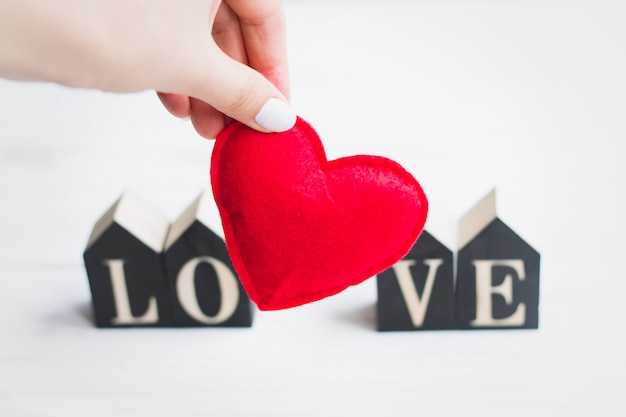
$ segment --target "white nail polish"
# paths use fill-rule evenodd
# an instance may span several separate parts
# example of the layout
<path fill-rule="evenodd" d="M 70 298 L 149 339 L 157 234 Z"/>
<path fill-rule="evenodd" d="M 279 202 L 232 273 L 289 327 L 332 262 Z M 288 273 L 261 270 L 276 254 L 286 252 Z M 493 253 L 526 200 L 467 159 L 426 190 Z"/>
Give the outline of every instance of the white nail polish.
<path fill-rule="evenodd" d="M 263 106 L 255 118 L 255 121 L 264 128 L 272 132 L 283 132 L 292 128 L 296 124 L 297 115 L 288 103 L 275 98 L 270 98 Z"/>

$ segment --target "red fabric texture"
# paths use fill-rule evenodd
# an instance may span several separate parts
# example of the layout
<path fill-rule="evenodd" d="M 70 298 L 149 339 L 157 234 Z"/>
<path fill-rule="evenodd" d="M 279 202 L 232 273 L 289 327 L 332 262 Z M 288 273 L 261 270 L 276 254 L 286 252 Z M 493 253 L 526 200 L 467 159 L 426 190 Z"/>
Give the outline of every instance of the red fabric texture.
<path fill-rule="evenodd" d="M 327 161 L 321 140 L 311 126 L 300 117 L 293 129 L 282 133 L 260 133 L 237 122 L 231 123 L 217 137 L 211 160 L 211 179 L 214 196 L 221 216 L 226 242 L 233 264 L 248 294 L 261 310 L 284 309 L 315 301 L 338 293 L 371 277 L 392 265 L 406 255 L 420 234 L 426 220 L 428 205 L 426 197 L 418 182 L 396 162 L 382 157 L 359 155 Z"/>

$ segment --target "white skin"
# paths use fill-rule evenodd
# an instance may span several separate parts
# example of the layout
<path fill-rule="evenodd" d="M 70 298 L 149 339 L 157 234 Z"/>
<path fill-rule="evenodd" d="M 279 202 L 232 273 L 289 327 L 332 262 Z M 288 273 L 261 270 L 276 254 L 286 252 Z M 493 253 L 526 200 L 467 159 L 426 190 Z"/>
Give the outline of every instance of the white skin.
<path fill-rule="evenodd" d="M 189 117 L 199 134 L 207 138 L 214 138 L 230 119 L 236 119 L 257 130 L 268 131 L 254 120 L 263 106 L 271 97 L 287 103 L 289 96 L 289 79 L 286 48 L 284 11 L 279 0 L 0 0 L 0 77 L 11 79 L 52 82 L 67 86 L 123 93 L 155 90 L 168 111 L 179 118 Z"/>

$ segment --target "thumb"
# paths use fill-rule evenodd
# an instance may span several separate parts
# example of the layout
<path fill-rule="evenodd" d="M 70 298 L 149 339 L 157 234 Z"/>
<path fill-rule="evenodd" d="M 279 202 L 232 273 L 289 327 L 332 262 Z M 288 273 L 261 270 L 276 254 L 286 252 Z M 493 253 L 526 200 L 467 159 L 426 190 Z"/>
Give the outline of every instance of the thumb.
<path fill-rule="evenodd" d="M 297 116 L 285 97 L 273 84 L 257 71 L 229 57 L 219 49 L 210 55 L 211 59 L 204 67 L 208 70 L 196 80 L 187 95 L 204 101 L 225 115 L 241 122 L 256 130 L 267 132 L 282 132 L 291 129 L 295 124 Z"/>

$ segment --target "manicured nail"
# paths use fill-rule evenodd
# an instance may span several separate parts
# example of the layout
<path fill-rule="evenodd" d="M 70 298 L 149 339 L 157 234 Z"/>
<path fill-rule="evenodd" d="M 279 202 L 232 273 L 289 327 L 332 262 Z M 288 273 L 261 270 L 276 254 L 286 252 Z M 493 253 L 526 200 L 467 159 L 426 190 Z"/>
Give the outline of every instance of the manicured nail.
<path fill-rule="evenodd" d="M 255 118 L 255 121 L 262 127 L 272 132 L 283 132 L 291 129 L 296 124 L 297 115 L 288 103 L 275 98 L 270 98 L 263 106 Z"/>

